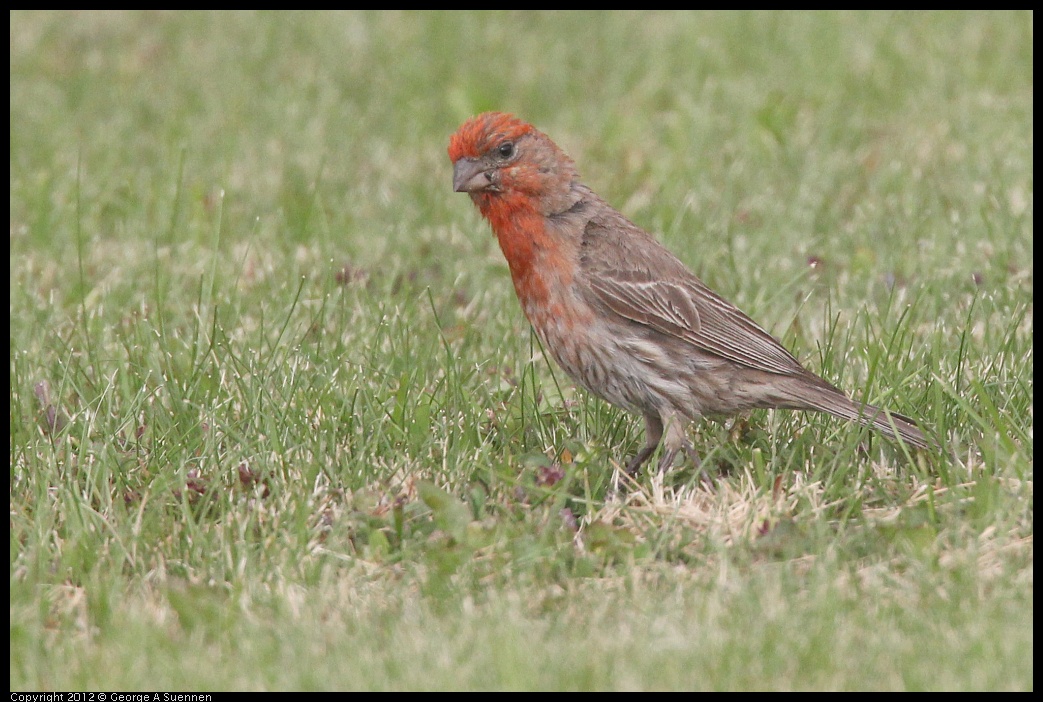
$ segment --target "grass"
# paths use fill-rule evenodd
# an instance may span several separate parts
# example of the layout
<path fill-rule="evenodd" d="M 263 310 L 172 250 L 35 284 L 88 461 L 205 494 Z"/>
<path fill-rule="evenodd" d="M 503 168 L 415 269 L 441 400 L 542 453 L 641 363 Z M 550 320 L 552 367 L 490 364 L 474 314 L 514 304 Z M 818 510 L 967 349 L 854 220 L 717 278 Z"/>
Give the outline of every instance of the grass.
<path fill-rule="evenodd" d="M 1032 387 L 1032 14 L 1017 13 L 79 13 L 11 13 L 10 555 L 11 690 L 434 689 L 761 689 L 1028 690 L 1033 688 Z M 868 400 L 923 419 L 958 457 L 909 456 L 882 439 L 824 416 L 758 411 L 736 422 L 695 424 L 689 433 L 715 475 L 712 490 L 689 465 L 620 486 L 619 465 L 642 445 L 643 422 L 580 392 L 545 358 L 519 310 L 500 251 L 466 197 L 451 192 L 446 140 L 460 122 L 485 108 L 516 111 L 569 150 L 589 185 L 662 240 L 711 285 L 762 323 L 818 373 Z"/>

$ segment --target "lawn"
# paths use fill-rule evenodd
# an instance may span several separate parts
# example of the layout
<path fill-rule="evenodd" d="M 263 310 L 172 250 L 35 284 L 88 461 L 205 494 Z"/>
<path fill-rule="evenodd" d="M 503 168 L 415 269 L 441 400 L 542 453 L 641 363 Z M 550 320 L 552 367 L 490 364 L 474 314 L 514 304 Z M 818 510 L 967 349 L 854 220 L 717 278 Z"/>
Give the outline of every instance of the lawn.
<path fill-rule="evenodd" d="M 16 691 L 423 690 L 1032 690 L 1033 652 L 1033 15 L 1024 13 L 16 12 L 10 14 L 10 685 Z M 552 137 L 575 159 L 583 180 L 780 339 L 812 370 L 858 397 L 920 419 L 954 454 L 909 453 L 875 434 L 827 416 L 776 410 L 690 426 L 705 472 L 685 461 L 663 477 L 650 469 L 631 482 L 619 470 L 644 443 L 643 421 L 578 390 L 544 353 L 520 310 L 501 251 L 466 195 L 453 192 L 447 140 L 464 119 L 488 109 L 514 112 Z"/>

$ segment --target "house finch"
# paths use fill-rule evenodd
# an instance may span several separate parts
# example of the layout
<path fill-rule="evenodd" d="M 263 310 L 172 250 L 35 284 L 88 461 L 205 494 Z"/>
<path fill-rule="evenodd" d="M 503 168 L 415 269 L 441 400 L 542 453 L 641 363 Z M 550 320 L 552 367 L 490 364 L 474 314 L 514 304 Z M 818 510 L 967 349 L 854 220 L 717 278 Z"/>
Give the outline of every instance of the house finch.
<path fill-rule="evenodd" d="M 653 237 L 623 216 L 580 181 L 573 160 L 543 133 L 512 115 L 490 111 L 466 121 L 450 139 L 448 153 L 452 162 L 454 191 L 468 193 L 483 217 L 488 220 L 507 261 L 521 306 L 544 346 L 569 376 L 589 391 L 615 405 L 644 416 L 648 442 L 626 466 L 633 475 L 664 441 L 659 470 L 669 468 L 682 448 L 698 466 L 698 457 L 685 435 L 687 421 L 707 415 L 729 415 L 757 407 L 823 411 L 859 423 L 922 449 L 933 446 L 911 419 L 868 404 L 856 404 L 832 384 L 805 369 L 790 352 L 740 310 L 711 290 Z"/>

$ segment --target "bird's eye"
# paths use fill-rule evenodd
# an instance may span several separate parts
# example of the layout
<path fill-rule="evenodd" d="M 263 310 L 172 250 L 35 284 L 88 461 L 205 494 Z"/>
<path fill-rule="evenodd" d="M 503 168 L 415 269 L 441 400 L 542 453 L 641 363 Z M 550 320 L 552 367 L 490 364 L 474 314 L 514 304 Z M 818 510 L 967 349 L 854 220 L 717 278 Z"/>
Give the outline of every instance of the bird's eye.
<path fill-rule="evenodd" d="M 513 142 L 505 142 L 499 146 L 497 150 L 500 157 L 506 159 L 511 157 L 514 153 L 515 148 Z"/>

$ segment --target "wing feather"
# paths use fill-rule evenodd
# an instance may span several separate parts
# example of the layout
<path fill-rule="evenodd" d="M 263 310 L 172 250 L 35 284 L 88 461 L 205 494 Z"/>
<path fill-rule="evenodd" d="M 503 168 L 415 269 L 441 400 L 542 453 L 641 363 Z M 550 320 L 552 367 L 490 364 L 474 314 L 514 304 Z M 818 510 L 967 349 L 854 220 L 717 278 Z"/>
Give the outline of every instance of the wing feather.
<path fill-rule="evenodd" d="M 626 220 L 621 220 L 658 249 L 659 257 L 666 256 L 666 270 L 653 270 L 648 261 L 622 259 L 605 262 L 596 256 L 583 256 L 583 263 L 592 290 L 598 302 L 620 316 L 691 344 L 697 349 L 754 369 L 785 375 L 806 372 L 794 356 L 743 312 L 707 287 L 678 260 L 652 238 Z M 620 226 L 606 227 L 591 220 L 586 227 L 584 243 L 615 235 Z M 624 247 L 633 250 L 638 247 Z"/>

